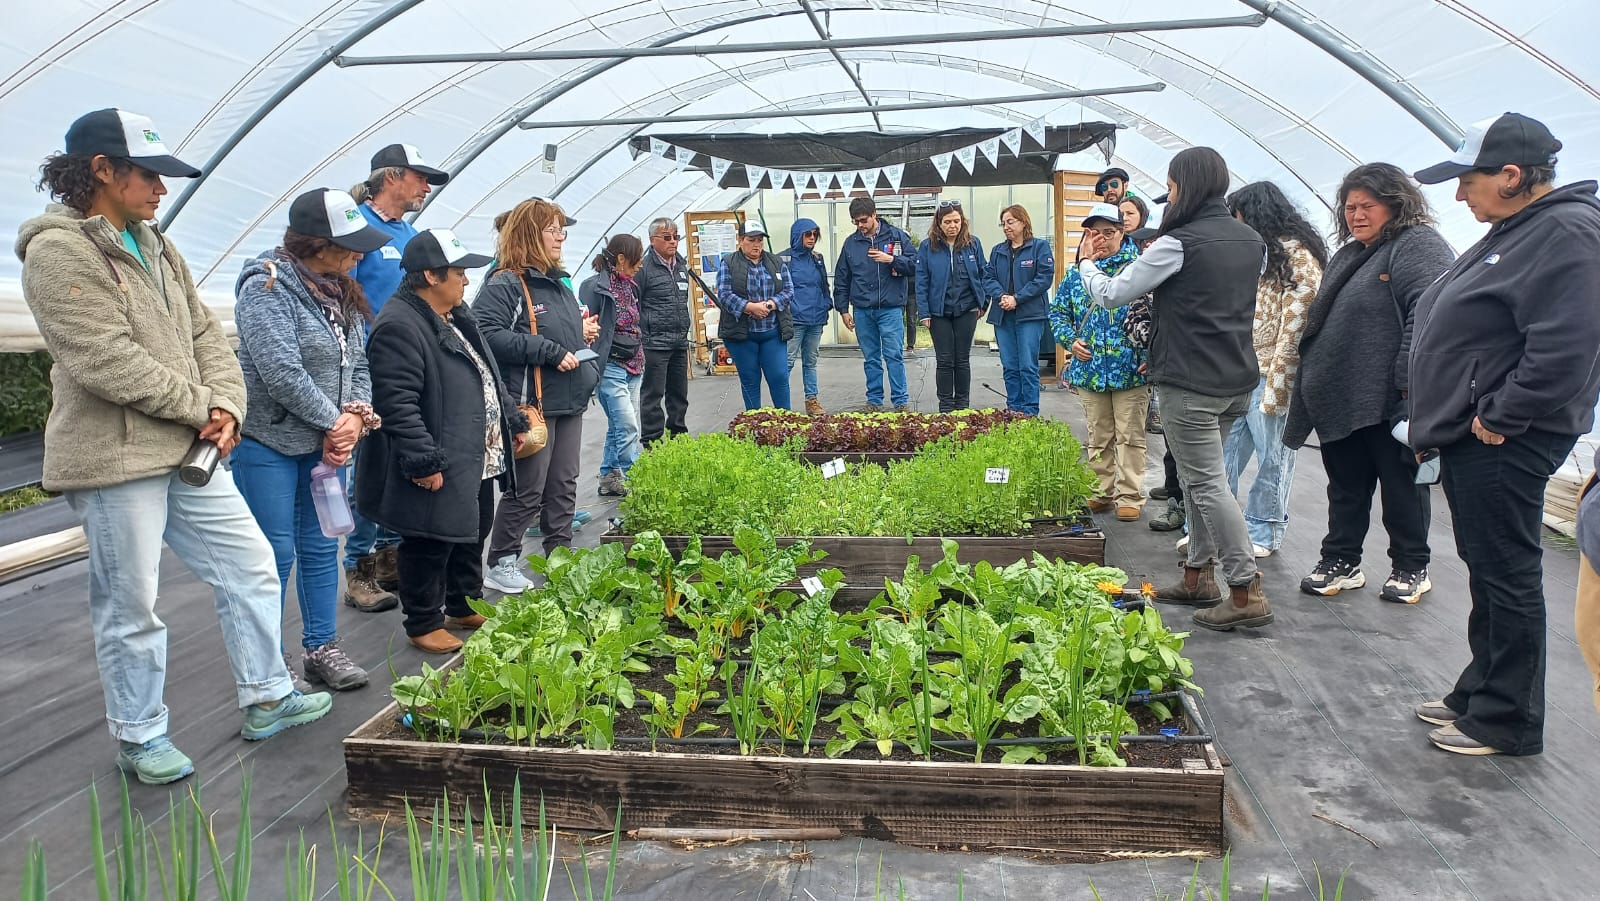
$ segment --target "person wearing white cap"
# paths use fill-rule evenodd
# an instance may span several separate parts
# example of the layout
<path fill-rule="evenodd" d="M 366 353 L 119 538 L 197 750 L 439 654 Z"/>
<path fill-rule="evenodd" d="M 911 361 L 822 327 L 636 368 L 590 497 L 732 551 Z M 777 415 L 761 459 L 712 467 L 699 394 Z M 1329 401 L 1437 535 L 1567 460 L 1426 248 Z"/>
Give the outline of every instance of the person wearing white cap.
<path fill-rule="evenodd" d="M 292 571 L 298 575 L 297 598 L 301 610 L 303 667 L 307 679 L 340 691 L 367 685 L 368 675 L 338 645 L 335 617 L 339 604 L 338 539 L 324 534 L 313 511 L 313 470 L 319 463 L 343 469 L 360 437 L 382 421 L 372 412 L 370 380 L 364 346 L 371 311 L 360 285 L 347 274 L 356 260 L 389 242 L 388 235 L 366 223 L 349 194 L 339 190 L 315 189 L 298 196 L 291 205 L 282 244 L 247 262 L 236 282 L 235 318 L 248 402 L 242 440 L 234 455 L 234 479 L 275 552 L 282 600 L 286 598 Z"/>
<path fill-rule="evenodd" d="M 1069 349 L 1071 358 L 1065 377 L 1077 389 L 1088 427 L 1087 460 L 1099 479 L 1098 495 L 1089 501 L 1091 512 L 1115 511 L 1119 521 L 1138 521 L 1144 501 L 1142 485 L 1146 464 L 1147 438 L 1144 428 L 1150 393 L 1145 373 L 1147 350 L 1132 343 L 1125 331 L 1130 306 L 1109 309 L 1096 303 L 1085 289 L 1075 266 L 1067 271 L 1048 309 L 1048 317 L 1056 342 Z M 1101 235 L 1117 249 L 1111 256 L 1093 261 L 1100 271 L 1112 277 L 1139 257 L 1134 241 L 1126 237 L 1123 216 L 1116 205 L 1096 202 L 1082 223 L 1083 232 Z"/>
<path fill-rule="evenodd" d="M 365 221 L 388 236 L 386 244 L 360 258 L 354 272 L 375 317 L 402 280 L 401 258 L 408 241 L 419 232 L 405 216 L 420 210 L 433 187 L 448 183 L 449 173 L 427 165 L 414 145 L 395 143 L 383 147 L 371 157 L 369 177 L 349 191 Z M 346 573 L 346 603 L 361 612 L 380 612 L 395 608 L 398 602 L 392 591 L 398 583 L 396 548 L 400 537 L 377 527 L 358 510 L 354 511 L 356 528 L 346 539 L 344 566 Z"/>
<path fill-rule="evenodd" d="M 200 171 L 173 157 L 148 117 L 106 108 L 78 118 L 66 133 L 66 150 L 45 160 L 40 185 L 59 201 L 20 229 L 15 249 L 23 263 L 23 292 L 53 359 L 53 405 L 45 431 L 44 489 L 63 493 L 83 524 L 89 555 L 88 599 L 109 728 L 119 743 L 118 766 L 148 784 L 170 783 L 194 772 L 194 764 L 168 738 L 169 711 L 163 702 L 167 652 L 167 629 L 156 612 L 162 541 L 218 594 L 216 605 L 248 741 L 263 739 L 324 716 L 333 703 L 328 693 L 299 694 L 280 655 L 279 585 L 270 547 L 225 467 L 218 467 L 202 485 L 179 478 L 180 465 L 198 438 L 213 442 L 220 457 L 235 449 L 247 399 L 240 367 L 217 318 L 201 301 L 188 266 L 169 241 L 150 223 L 166 191 L 161 176 L 197 177 Z"/>
<path fill-rule="evenodd" d="M 741 392 L 746 411 L 761 407 L 761 384 L 764 376 L 773 407 L 788 410 L 791 400 L 787 354 L 788 341 L 793 338 L 792 301 L 794 292 L 788 263 L 765 250 L 766 230 L 757 219 L 747 219 L 739 229 L 738 249 L 721 257 L 717 273 L 717 299 L 721 315 L 718 331 L 734 362 L 741 384 Z"/>
<path fill-rule="evenodd" d="M 1417 717 L 1440 726 L 1428 734 L 1435 747 L 1459 754 L 1536 754 L 1542 751 L 1547 630 L 1540 526 L 1547 481 L 1593 424 L 1600 387 L 1600 207 L 1595 180 L 1555 186 L 1556 155 L 1563 146 L 1543 123 L 1520 114 L 1507 113 L 1469 128 L 1461 147 L 1451 159 L 1414 174 L 1423 184 L 1458 179 L 1456 195 L 1489 230 L 1418 301 L 1416 334 L 1410 358 L 1410 445 L 1420 461 L 1437 452 L 1460 555 L 1467 568 L 1472 608 L 1466 624 L 1471 658 L 1449 695 L 1416 708 Z M 1578 611 L 1579 635 L 1587 651 L 1595 650 L 1595 613 Z M 1596 549 L 1591 530 L 1583 527 L 1585 557 Z"/>
<path fill-rule="evenodd" d="M 401 260 L 406 276 L 374 325 L 368 347 L 375 410 L 382 419 L 382 428 L 372 433 L 357 460 L 356 497 L 368 517 L 402 536 L 398 551 L 399 595 L 411 644 L 429 653 L 452 653 L 463 643 L 448 630 L 476 630 L 485 620 L 468 605 L 468 598 L 481 597 L 483 545 L 492 525 L 495 485 L 514 493 L 515 475 L 511 462 L 530 424 L 503 386 L 496 360 L 469 307 L 463 304 L 469 269 L 489 265 L 490 256 L 469 252 L 448 229 L 427 229 L 411 239 Z"/>

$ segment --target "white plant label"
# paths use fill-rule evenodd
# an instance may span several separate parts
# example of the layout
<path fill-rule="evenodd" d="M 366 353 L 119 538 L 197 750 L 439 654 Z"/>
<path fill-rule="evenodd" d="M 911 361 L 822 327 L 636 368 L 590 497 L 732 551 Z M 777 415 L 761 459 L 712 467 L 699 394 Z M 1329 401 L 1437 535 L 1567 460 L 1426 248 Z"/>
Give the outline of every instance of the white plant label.
<path fill-rule="evenodd" d="M 1003 467 L 991 467 L 986 470 L 985 477 L 986 484 L 1005 484 L 1009 482 L 1009 468 Z"/>
<path fill-rule="evenodd" d="M 819 577 L 812 576 L 801 579 L 801 584 L 808 596 L 813 597 L 820 593 L 825 588 Z"/>
<path fill-rule="evenodd" d="M 843 474 L 846 468 L 846 464 L 843 458 L 836 458 L 825 463 L 821 466 L 823 478 L 832 478 Z"/>

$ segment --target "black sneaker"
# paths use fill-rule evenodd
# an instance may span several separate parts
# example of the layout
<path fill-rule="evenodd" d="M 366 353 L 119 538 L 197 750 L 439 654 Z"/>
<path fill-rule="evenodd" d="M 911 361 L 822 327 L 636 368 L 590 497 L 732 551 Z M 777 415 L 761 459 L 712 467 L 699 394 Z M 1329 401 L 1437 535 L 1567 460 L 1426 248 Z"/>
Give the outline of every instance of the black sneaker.
<path fill-rule="evenodd" d="M 1379 596 L 1381 600 L 1395 603 L 1414 604 L 1420 601 L 1423 594 L 1431 590 L 1431 584 L 1426 569 L 1416 570 L 1401 570 L 1397 569 L 1392 571 L 1382 587 Z"/>
<path fill-rule="evenodd" d="M 1304 593 L 1320 596 L 1334 596 L 1344 590 L 1360 589 L 1366 582 L 1364 575 L 1359 571 L 1359 562 L 1325 558 L 1301 581 L 1301 589 Z"/>

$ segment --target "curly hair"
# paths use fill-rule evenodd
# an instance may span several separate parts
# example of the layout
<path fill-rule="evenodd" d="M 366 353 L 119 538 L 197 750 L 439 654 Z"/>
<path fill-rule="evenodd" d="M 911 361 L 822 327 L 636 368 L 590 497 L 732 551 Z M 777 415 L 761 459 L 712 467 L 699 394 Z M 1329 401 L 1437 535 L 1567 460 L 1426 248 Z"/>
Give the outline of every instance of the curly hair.
<path fill-rule="evenodd" d="M 1309 222 L 1276 184 L 1268 181 L 1247 184 L 1227 197 L 1226 202 L 1230 212 L 1240 218 L 1260 235 L 1267 247 L 1267 263 L 1265 275 L 1282 287 L 1294 286 L 1293 267 L 1283 240 L 1287 238 L 1297 240 L 1325 269 L 1328 258 L 1327 247 L 1323 237 Z"/>
<path fill-rule="evenodd" d="M 494 225 L 498 233 L 496 252 L 499 267 L 519 272 L 532 268 L 548 273 L 562 268 L 562 260 L 550 258 L 544 247 L 542 236 L 544 229 L 553 226 L 561 229 L 565 220 L 564 210 L 558 205 L 542 198 L 531 198 L 496 216 Z"/>
<path fill-rule="evenodd" d="M 39 190 L 47 191 L 53 199 L 81 213 L 87 213 L 103 185 L 95 175 L 91 167 L 95 154 L 78 154 L 56 153 L 46 158 L 40 168 Z M 115 175 L 120 177 L 136 168 L 128 159 L 106 157 Z"/>
<path fill-rule="evenodd" d="M 1367 163 L 1350 171 L 1344 178 L 1337 193 L 1335 212 L 1337 238 L 1342 245 L 1352 239 L 1351 232 L 1343 210 L 1351 191 L 1362 190 L 1387 207 L 1391 217 L 1382 230 L 1379 240 L 1391 240 L 1410 227 L 1421 225 L 1433 225 L 1436 221 L 1427 200 L 1418 187 L 1403 170 L 1391 163 Z"/>
<path fill-rule="evenodd" d="M 353 313 L 369 323 L 373 320 L 370 304 L 360 284 L 346 273 L 340 272 L 334 275 L 342 290 L 341 306 L 347 317 Z M 338 247 L 330 239 L 308 235 L 286 228 L 282 244 L 284 251 L 303 262 L 315 256 L 329 247 Z"/>

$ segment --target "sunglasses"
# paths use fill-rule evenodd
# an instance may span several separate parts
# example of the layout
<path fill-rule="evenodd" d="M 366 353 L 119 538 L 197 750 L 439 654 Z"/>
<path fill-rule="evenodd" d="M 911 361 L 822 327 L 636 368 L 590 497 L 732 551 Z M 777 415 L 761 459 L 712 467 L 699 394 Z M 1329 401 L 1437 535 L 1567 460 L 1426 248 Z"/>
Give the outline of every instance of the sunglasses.
<path fill-rule="evenodd" d="M 960 200 L 944 200 L 939 202 L 937 209 L 941 212 L 952 209 L 958 210 L 962 208 Z"/>
<path fill-rule="evenodd" d="M 681 236 L 677 234 L 658 234 L 654 236 L 665 241 L 676 241 L 680 240 Z"/>

